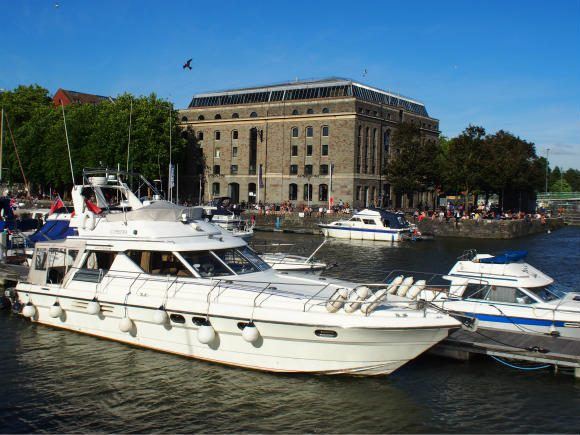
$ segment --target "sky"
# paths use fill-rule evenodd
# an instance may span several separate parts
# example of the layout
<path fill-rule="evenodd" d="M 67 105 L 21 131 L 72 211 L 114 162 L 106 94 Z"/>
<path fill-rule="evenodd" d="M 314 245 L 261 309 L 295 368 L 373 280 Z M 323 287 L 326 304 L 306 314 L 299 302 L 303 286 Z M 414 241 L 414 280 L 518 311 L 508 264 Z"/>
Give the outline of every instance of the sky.
<path fill-rule="evenodd" d="M 551 166 L 580 169 L 580 0 L 544 0 L 378 1 L 229 1 L 201 2 L 174 0 L 168 1 L 0 0 L 0 89 L 12 89 L 21 84 L 39 84 L 53 93 L 59 88 L 112 96 L 127 92 L 139 95 L 154 93 L 173 102 L 177 108 L 186 108 L 194 93 L 302 79 L 337 76 L 350 78 L 375 87 L 397 92 L 423 102 L 431 116 L 440 120 L 442 135 L 455 136 L 470 124 L 482 125 L 489 134 L 502 129 L 535 143 L 538 154 L 545 156 L 548 147 Z M 182 69 L 183 62 L 193 57 L 192 71 Z"/>

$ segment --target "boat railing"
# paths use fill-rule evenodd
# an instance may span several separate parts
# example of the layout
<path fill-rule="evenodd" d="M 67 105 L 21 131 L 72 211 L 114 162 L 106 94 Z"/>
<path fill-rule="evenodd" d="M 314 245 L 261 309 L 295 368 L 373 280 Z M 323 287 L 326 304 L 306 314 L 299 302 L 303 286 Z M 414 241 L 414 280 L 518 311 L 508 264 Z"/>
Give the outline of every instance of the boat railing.
<path fill-rule="evenodd" d="M 477 250 L 475 249 L 467 249 L 469 250 L 464 250 L 464 252 L 456 259 L 459 261 L 472 261 L 477 255 Z"/>
<path fill-rule="evenodd" d="M 292 291 L 282 288 L 289 283 L 272 281 L 246 280 L 231 278 L 207 278 L 183 277 L 167 275 L 155 277 L 144 272 L 116 270 L 110 269 L 98 277 L 104 282 L 97 292 L 103 292 L 116 280 L 130 281 L 127 294 L 130 295 L 140 280 L 144 283 L 166 283 L 163 302 L 167 302 L 169 291 L 173 288 L 188 286 L 204 287 L 208 289 L 206 299 L 208 306 L 208 313 L 215 292 L 219 292 L 220 295 L 229 290 L 244 291 L 255 293 L 252 304 L 254 309 L 258 307 L 271 297 L 275 296 L 297 300 L 304 300 L 302 311 L 306 312 L 315 307 L 322 306 L 328 302 L 328 298 L 339 288 L 344 288 L 351 292 L 363 286 L 375 289 L 386 288 L 386 283 L 367 283 L 349 287 L 337 283 L 329 282 L 323 284 L 305 283 L 290 283 L 294 287 L 305 288 L 305 292 Z M 404 300 L 393 300 L 386 297 L 384 302 L 390 305 L 403 308 L 426 309 L 416 301 Z M 358 302 L 362 305 L 371 303 L 365 299 L 353 300 L 348 302 Z M 81 268 L 71 266 L 73 280 L 75 275 Z"/>

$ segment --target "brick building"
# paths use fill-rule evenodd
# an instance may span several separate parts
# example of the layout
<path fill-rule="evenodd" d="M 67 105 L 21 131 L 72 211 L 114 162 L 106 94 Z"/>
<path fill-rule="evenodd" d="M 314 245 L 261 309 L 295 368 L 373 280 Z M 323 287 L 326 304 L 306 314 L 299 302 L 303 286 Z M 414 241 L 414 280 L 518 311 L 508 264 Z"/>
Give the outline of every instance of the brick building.
<path fill-rule="evenodd" d="M 54 95 L 52 100 L 55 106 L 61 106 L 61 101 L 64 106 L 72 104 L 98 104 L 104 101 L 113 101 L 113 98 L 104 96 L 97 95 L 78 92 L 59 88 Z"/>
<path fill-rule="evenodd" d="M 194 96 L 188 108 L 180 111 L 182 126 L 189 135 L 194 135 L 203 152 L 205 168 L 203 196 L 205 201 L 217 196 L 231 196 L 235 201 L 277 203 L 288 200 L 297 205 L 304 203 L 327 205 L 331 199 L 336 203 L 340 200 L 358 207 L 374 204 L 388 206 L 405 207 L 421 201 L 430 201 L 426 192 L 410 198 L 395 195 L 388 181 L 383 174 L 383 169 L 392 151 L 389 145 L 392 132 L 402 122 L 416 123 L 421 129 L 425 140 L 437 140 L 439 133 L 439 121 L 428 115 L 424 105 L 415 100 L 345 79 L 331 78 L 317 81 L 299 81 L 276 85 L 199 94 Z"/>

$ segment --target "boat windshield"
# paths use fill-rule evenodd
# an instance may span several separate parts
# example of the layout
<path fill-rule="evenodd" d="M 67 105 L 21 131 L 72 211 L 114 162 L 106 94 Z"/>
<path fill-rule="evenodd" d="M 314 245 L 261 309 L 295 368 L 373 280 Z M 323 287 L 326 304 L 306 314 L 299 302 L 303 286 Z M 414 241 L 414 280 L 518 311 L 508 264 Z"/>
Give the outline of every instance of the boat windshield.
<path fill-rule="evenodd" d="M 201 251 L 179 252 L 185 261 L 198 272 L 201 277 L 207 278 L 211 277 L 232 275 L 233 272 L 238 275 L 252 273 L 268 269 L 270 266 L 262 260 L 250 248 L 246 247 L 210 251 Z"/>
<path fill-rule="evenodd" d="M 566 291 L 554 283 L 549 285 L 540 287 L 528 288 L 527 290 L 531 292 L 540 299 L 545 302 L 549 302 L 553 300 L 560 299 L 565 296 Z"/>

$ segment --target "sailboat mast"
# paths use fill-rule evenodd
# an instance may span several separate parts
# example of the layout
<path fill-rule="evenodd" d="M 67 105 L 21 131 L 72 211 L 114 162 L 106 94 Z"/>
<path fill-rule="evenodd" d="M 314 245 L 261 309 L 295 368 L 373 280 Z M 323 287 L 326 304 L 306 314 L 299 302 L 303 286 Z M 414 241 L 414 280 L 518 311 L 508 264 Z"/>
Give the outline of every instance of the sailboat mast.
<path fill-rule="evenodd" d="M 0 182 L 2 182 L 2 174 L 3 154 L 3 148 L 4 128 L 4 107 L 2 106 L 1 110 L 0 131 Z"/>

